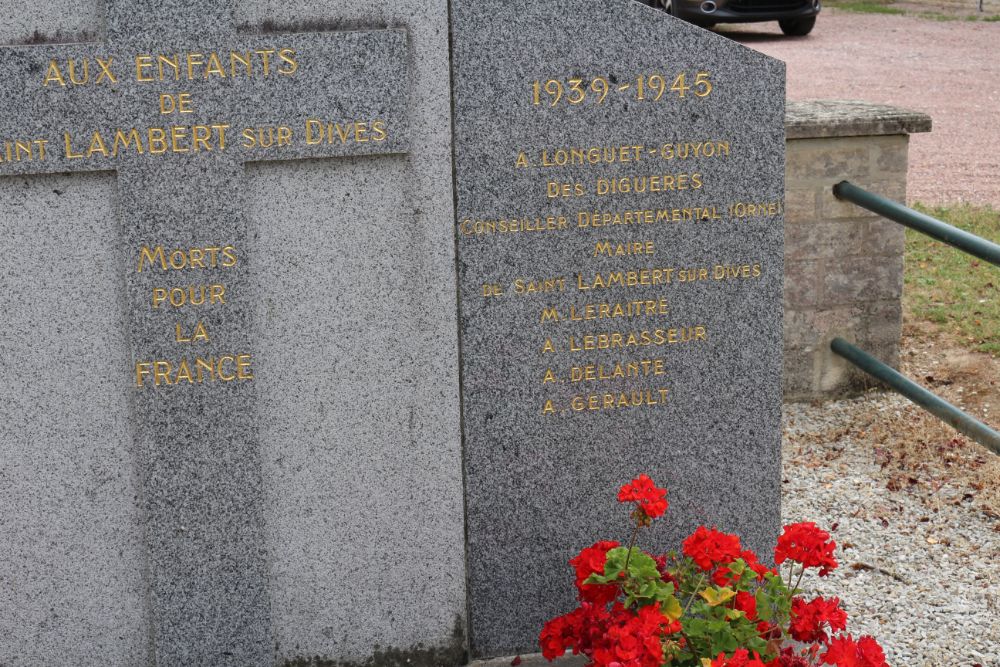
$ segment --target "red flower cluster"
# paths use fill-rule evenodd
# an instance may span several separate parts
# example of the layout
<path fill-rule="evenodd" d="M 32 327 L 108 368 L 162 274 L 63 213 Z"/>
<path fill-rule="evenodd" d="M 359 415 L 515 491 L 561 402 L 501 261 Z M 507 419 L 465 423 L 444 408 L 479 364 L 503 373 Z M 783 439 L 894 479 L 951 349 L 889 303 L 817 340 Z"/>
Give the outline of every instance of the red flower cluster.
<path fill-rule="evenodd" d="M 840 667 L 888 667 L 883 651 L 875 639 L 865 635 L 856 641 L 849 635 L 831 639 L 827 647 L 827 651 L 822 657 L 823 663 Z"/>
<path fill-rule="evenodd" d="M 784 648 L 778 658 L 778 663 L 779 667 L 810 667 L 809 662 L 803 657 L 795 654 L 792 648 Z"/>
<path fill-rule="evenodd" d="M 711 662 L 711 667 L 778 667 L 779 663 L 775 661 L 764 663 L 755 651 L 752 658 L 746 649 L 738 649 L 731 658 L 726 658 L 725 654 L 720 653 L 716 659 Z"/>
<path fill-rule="evenodd" d="M 607 558 L 607 552 L 621 545 L 616 541 L 601 541 L 582 550 L 579 555 L 569 561 L 576 573 L 576 584 L 580 600 L 601 605 L 605 605 L 615 600 L 618 593 L 618 587 L 614 585 L 590 584 L 584 584 L 585 580 L 593 574 L 603 575 Z"/>
<path fill-rule="evenodd" d="M 829 638 L 827 627 L 834 632 L 846 630 L 847 614 L 840 607 L 840 600 L 836 598 L 825 599 L 820 596 L 807 603 L 803 598 L 797 597 L 792 599 L 790 633 L 795 640 L 808 643 L 817 642 L 826 643 Z"/>
<path fill-rule="evenodd" d="M 640 475 L 620 488 L 618 495 L 618 502 L 634 502 L 645 515 L 651 519 L 662 516 L 668 508 L 668 503 L 665 499 L 667 493 L 666 489 L 656 487 L 652 480 L 645 473 Z"/>
<path fill-rule="evenodd" d="M 633 612 L 616 603 L 609 612 L 606 608 L 584 603 L 577 610 L 554 619 L 545 624 L 540 637 L 543 656 L 550 661 L 564 654 L 568 649 L 572 649 L 573 654 L 585 654 L 596 667 L 660 667 L 663 661 L 663 637 L 680 631 L 681 627 L 678 622 L 672 622 L 662 614 L 658 604 L 644 606 Z"/>
<path fill-rule="evenodd" d="M 759 562 L 755 553 L 751 550 L 742 550 L 739 556 L 756 575 L 758 581 L 763 581 L 765 573 L 776 573 L 774 569 L 766 567 Z M 722 566 L 713 575 L 712 579 L 715 584 L 719 586 L 725 586 L 729 584 L 734 577 L 728 566 Z"/>
<path fill-rule="evenodd" d="M 785 526 L 775 549 L 775 562 L 780 566 L 786 559 L 802 564 L 807 568 L 812 567 L 820 568 L 819 576 L 826 576 L 838 566 L 834 553 L 837 544 L 830 539 L 830 534 L 819 528 L 812 522 L 804 522 Z"/>
<path fill-rule="evenodd" d="M 757 621 L 757 607 L 756 598 L 752 593 L 741 591 L 736 594 L 733 603 L 733 608 L 744 613 L 749 621 Z"/>
<path fill-rule="evenodd" d="M 707 572 L 711 570 L 718 565 L 731 563 L 741 556 L 741 546 L 738 536 L 724 533 L 714 528 L 710 529 L 701 526 L 682 543 L 683 553 L 694 560 L 698 567 Z"/>

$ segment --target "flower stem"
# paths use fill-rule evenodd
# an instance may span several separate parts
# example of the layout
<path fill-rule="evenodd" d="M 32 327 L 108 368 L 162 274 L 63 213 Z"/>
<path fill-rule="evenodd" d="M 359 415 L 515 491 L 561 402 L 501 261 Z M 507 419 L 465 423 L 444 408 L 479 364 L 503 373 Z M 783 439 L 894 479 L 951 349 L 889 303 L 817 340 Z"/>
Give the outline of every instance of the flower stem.
<path fill-rule="evenodd" d="M 641 524 L 637 521 L 635 528 L 632 533 L 629 543 L 627 555 L 625 564 L 624 569 L 626 576 L 628 576 L 628 568 L 633 548 L 636 542 L 639 530 L 640 530 Z"/>
<path fill-rule="evenodd" d="M 806 565 L 803 565 L 800 573 L 795 585 L 793 589 L 793 591 L 798 589 L 800 584 L 802 580 L 806 569 Z"/>
<path fill-rule="evenodd" d="M 682 612 L 682 617 L 685 615 L 693 602 L 694 599 L 697 595 L 701 586 L 705 579 L 705 575 L 706 574 L 702 573 L 699 580 L 694 589 L 691 596 L 685 606 Z"/>

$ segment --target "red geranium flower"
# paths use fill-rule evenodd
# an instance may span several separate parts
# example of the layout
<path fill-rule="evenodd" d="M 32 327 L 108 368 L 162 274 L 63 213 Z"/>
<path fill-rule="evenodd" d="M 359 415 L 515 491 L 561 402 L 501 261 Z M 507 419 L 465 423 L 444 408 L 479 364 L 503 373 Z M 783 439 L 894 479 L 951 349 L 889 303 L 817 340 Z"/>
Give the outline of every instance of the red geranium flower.
<path fill-rule="evenodd" d="M 661 613 L 659 604 L 648 605 L 633 612 L 617 603 L 612 609 L 610 622 L 605 632 L 605 641 L 599 645 L 595 645 L 593 652 L 588 654 L 593 664 L 602 667 L 660 667 L 663 661 L 663 651 L 662 636 L 680 631 L 680 624 L 671 621 Z"/>
<path fill-rule="evenodd" d="M 655 556 L 654 560 L 662 581 L 674 584 L 674 592 L 678 591 L 680 587 L 678 580 L 669 572 L 667 559 L 667 555 Z"/>
<path fill-rule="evenodd" d="M 756 575 L 758 581 L 763 581 L 766 573 L 778 574 L 777 573 L 774 568 L 770 568 L 760 563 L 755 553 L 751 550 L 745 550 L 741 552 L 740 557 L 746 562 L 748 566 Z"/>
<path fill-rule="evenodd" d="M 569 561 L 570 565 L 574 567 L 576 574 L 576 586 L 578 590 L 580 600 L 602 605 L 610 603 L 617 597 L 618 587 L 613 584 L 584 584 L 585 580 L 593 574 L 603 575 L 607 558 L 607 552 L 621 545 L 616 541 L 601 541 L 582 550 L 579 555 Z"/>
<path fill-rule="evenodd" d="M 785 648 L 782 651 L 778 659 L 778 663 L 779 667 L 810 667 L 810 665 L 806 658 L 795 654 L 791 648 Z"/>
<path fill-rule="evenodd" d="M 827 652 L 821 657 L 824 664 L 833 665 L 837 667 L 888 667 L 882 649 L 874 638 L 866 636 L 861 638 L 855 642 L 850 635 L 830 639 Z"/>
<path fill-rule="evenodd" d="M 683 553 L 694 560 L 698 567 L 705 571 L 709 571 L 719 564 L 730 563 L 740 556 L 741 550 L 739 538 L 735 535 L 723 533 L 714 528 L 710 529 L 701 526 L 683 542 Z"/>
<path fill-rule="evenodd" d="M 724 653 L 720 653 L 715 660 L 711 661 L 711 667 L 778 667 L 779 664 L 777 660 L 768 663 L 764 663 L 757 652 L 753 652 L 753 658 L 746 649 L 738 649 L 731 658 L 727 659 Z"/>
<path fill-rule="evenodd" d="M 838 632 L 846 629 L 847 615 L 840 607 L 840 600 L 836 597 L 827 599 L 819 597 L 807 602 L 803 598 L 797 597 L 792 599 L 790 633 L 795 640 L 808 643 L 819 642 L 825 643 L 829 638 L 826 625 L 832 632 Z"/>
<path fill-rule="evenodd" d="M 747 592 L 740 591 L 735 596 L 733 605 L 734 609 L 744 612 L 749 621 L 757 621 L 757 609 L 756 598 L 754 594 Z"/>
<path fill-rule="evenodd" d="M 564 654 L 568 649 L 572 649 L 574 655 L 582 653 L 586 655 L 591 655 L 596 646 L 603 642 L 606 630 L 611 621 L 610 616 L 605 607 L 584 602 L 580 607 L 568 614 L 554 618 L 545 624 L 539 638 L 543 656 L 550 661 Z"/>
<path fill-rule="evenodd" d="M 746 564 L 749 569 L 754 572 L 758 581 L 763 581 L 765 574 L 769 572 L 775 574 L 777 573 L 773 568 L 769 568 L 758 562 L 756 554 L 751 550 L 743 550 L 739 556 Z M 727 586 L 736 578 L 733 574 L 728 565 L 717 568 L 712 577 L 713 582 L 718 586 Z"/>
<path fill-rule="evenodd" d="M 833 555 L 837 544 L 830 539 L 830 534 L 819 528 L 812 522 L 804 522 L 785 526 L 775 549 L 775 561 L 779 566 L 787 559 L 801 564 L 808 568 L 813 567 L 820 568 L 819 576 L 826 576 L 839 565 Z"/>
<path fill-rule="evenodd" d="M 640 474 L 639 476 L 621 487 L 618 494 L 618 502 L 633 502 L 650 518 L 656 518 L 662 516 L 668 508 L 668 504 L 665 498 L 667 492 L 666 489 L 656 487 L 652 480 L 645 474 Z"/>

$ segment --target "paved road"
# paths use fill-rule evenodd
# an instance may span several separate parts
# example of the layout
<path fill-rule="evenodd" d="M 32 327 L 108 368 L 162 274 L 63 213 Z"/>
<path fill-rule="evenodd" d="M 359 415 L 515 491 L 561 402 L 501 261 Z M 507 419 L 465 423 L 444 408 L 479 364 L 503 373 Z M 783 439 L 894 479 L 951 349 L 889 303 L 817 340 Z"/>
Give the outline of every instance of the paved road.
<path fill-rule="evenodd" d="M 804 39 L 783 38 L 776 23 L 719 27 L 741 43 L 787 62 L 788 99 L 856 99 L 896 105 L 929 113 L 933 120 L 933 132 L 911 136 L 908 200 L 932 204 L 964 201 L 1000 207 L 1000 22 L 937 21 L 913 16 L 864 14 L 823 10 L 812 34 Z"/>

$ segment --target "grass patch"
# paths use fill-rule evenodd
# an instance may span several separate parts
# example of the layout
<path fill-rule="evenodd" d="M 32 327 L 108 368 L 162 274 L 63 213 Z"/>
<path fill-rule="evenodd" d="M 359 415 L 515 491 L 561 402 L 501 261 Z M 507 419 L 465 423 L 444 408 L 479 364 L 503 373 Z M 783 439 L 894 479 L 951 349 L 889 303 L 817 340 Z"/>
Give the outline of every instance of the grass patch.
<path fill-rule="evenodd" d="M 902 14 L 906 13 L 904 10 L 893 6 L 889 3 L 870 0 L 827 0 L 825 6 L 847 11 L 859 13 L 890 14 Z"/>
<path fill-rule="evenodd" d="M 962 20 L 974 22 L 980 21 L 991 22 L 1000 21 L 1000 15 L 968 14 L 963 12 L 945 13 L 913 8 L 904 9 L 894 5 L 895 0 L 825 0 L 824 6 L 846 11 L 860 13 L 902 15 L 915 16 L 929 20 L 944 21 L 957 21 Z"/>
<path fill-rule="evenodd" d="M 904 306 L 913 317 L 936 324 L 945 332 L 953 335 L 965 346 L 1000 358 L 1000 268 L 966 254 L 945 244 L 908 229 L 906 233 Z M 994 242 L 1000 242 L 1000 212 L 991 208 L 964 206 L 929 208 L 917 205 L 917 209 L 950 224 Z"/>

